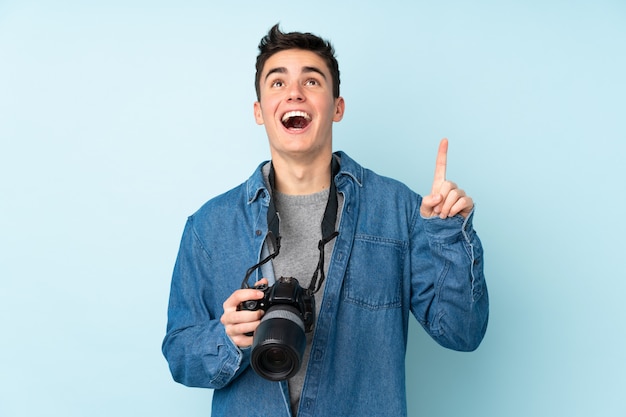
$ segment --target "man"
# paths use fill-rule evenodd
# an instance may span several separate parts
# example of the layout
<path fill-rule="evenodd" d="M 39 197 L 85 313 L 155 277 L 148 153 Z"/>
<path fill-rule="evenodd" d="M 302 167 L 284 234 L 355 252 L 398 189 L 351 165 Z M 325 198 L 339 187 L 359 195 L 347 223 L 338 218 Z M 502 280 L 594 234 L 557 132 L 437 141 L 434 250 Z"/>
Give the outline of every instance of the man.
<path fill-rule="evenodd" d="M 212 416 L 406 416 L 405 359 L 409 310 L 432 338 L 445 347 L 466 352 L 477 348 L 485 334 L 488 315 L 488 297 L 483 275 L 482 246 L 472 226 L 473 200 L 445 177 L 448 140 L 440 143 L 431 194 L 422 198 L 400 183 L 364 169 L 343 152 L 332 152 L 332 125 L 342 119 L 346 105 L 339 93 L 339 70 L 332 45 L 315 35 L 299 33 L 282 33 L 276 25 L 260 43 L 256 77 L 257 101 L 253 106 L 256 122 L 265 126 L 271 153 L 271 163 L 262 163 L 245 183 L 209 201 L 187 220 L 172 280 L 167 333 L 162 347 L 175 380 L 186 385 L 214 389 Z M 281 277 L 296 277 L 302 288 L 309 288 L 315 300 L 315 324 L 309 333 L 300 371 L 283 381 L 264 379 L 250 365 L 254 330 L 261 324 L 264 310 L 241 308 L 244 302 L 264 299 L 264 292 L 242 283 L 242 277 L 272 286 Z M 277 256 L 276 234 L 281 237 Z"/>

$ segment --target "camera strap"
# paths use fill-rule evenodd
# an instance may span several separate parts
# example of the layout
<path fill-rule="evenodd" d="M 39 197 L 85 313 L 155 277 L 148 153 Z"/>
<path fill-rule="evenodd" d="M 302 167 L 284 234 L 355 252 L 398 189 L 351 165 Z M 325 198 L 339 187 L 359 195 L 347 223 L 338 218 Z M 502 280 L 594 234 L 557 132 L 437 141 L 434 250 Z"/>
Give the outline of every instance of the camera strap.
<path fill-rule="evenodd" d="M 319 291 L 324 280 L 325 280 L 324 263 L 325 254 L 324 249 L 326 244 L 333 240 L 339 233 L 335 229 L 338 207 L 338 201 L 336 188 L 334 179 L 339 172 L 340 166 L 337 158 L 333 156 L 331 164 L 331 175 L 329 195 L 321 225 L 322 238 L 317 245 L 320 252 L 320 256 L 317 267 L 312 277 L 308 290 L 312 294 Z M 257 264 L 248 269 L 242 284 L 242 288 L 249 288 L 248 280 L 251 274 L 258 268 L 277 256 L 280 251 L 280 217 L 274 203 L 274 198 L 270 197 L 267 217 L 268 231 L 266 242 L 267 242 L 271 253 Z M 268 179 L 270 188 L 273 192 L 275 188 L 275 173 L 273 163 L 270 163 L 270 169 Z"/>
<path fill-rule="evenodd" d="M 313 294 L 317 293 L 320 289 L 325 278 L 324 265 L 325 255 L 324 246 L 340 234 L 335 230 L 337 218 L 338 206 L 338 201 L 335 183 L 335 178 L 339 171 L 340 166 L 338 160 L 333 155 L 331 166 L 331 172 L 332 172 L 330 184 L 329 197 L 322 221 L 321 226 L 322 238 L 318 244 L 320 255 L 317 267 L 311 279 L 308 291 Z"/>

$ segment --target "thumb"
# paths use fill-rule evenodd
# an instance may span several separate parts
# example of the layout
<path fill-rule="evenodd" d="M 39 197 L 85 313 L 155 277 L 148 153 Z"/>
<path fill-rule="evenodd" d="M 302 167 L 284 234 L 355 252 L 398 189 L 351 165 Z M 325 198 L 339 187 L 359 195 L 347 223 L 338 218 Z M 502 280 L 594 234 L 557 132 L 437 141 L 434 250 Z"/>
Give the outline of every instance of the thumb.
<path fill-rule="evenodd" d="M 257 281 L 254 285 L 255 287 L 259 285 L 264 284 L 268 285 L 269 283 L 267 279 L 268 278 L 262 278 L 261 280 Z"/>
<path fill-rule="evenodd" d="M 431 217 L 439 214 L 441 210 L 439 206 L 443 199 L 441 194 L 433 194 L 426 196 L 422 198 L 422 203 L 420 207 L 420 212 L 423 217 Z"/>

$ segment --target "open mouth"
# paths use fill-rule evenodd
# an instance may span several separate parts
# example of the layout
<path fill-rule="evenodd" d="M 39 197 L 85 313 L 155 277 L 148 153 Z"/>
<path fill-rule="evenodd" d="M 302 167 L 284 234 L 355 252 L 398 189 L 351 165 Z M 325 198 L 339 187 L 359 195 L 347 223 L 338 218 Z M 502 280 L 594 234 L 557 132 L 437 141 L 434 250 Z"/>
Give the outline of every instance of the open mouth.
<path fill-rule="evenodd" d="M 282 124 L 289 130 L 301 130 L 307 127 L 311 121 L 311 118 L 309 114 L 301 111 L 291 111 L 286 113 L 283 116 L 281 120 Z"/>

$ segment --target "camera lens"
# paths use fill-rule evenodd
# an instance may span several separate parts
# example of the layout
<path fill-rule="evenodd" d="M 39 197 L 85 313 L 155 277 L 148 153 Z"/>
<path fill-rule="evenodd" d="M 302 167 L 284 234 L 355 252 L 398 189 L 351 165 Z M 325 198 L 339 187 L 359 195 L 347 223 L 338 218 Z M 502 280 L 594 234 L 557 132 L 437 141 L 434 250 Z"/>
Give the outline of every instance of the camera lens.
<path fill-rule="evenodd" d="M 268 370 L 272 372 L 276 372 L 281 370 L 287 367 L 292 367 L 289 363 L 289 357 L 285 351 L 276 347 L 272 347 L 267 350 L 264 353 L 260 358 L 261 364 L 263 368 Z"/>
<path fill-rule="evenodd" d="M 304 351 L 306 346 L 306 337 L 303 322 L 297 309 L 287 305 L 279 305 L 270 308 L 263 317 L 255 332 L 251 357 L 251 365 L 260 376 L 272 381 L 278 381 L 290 378 L 296 374 L 300 368 Z"/>

